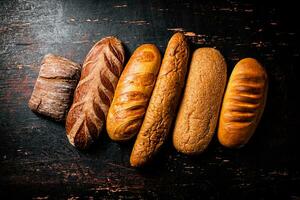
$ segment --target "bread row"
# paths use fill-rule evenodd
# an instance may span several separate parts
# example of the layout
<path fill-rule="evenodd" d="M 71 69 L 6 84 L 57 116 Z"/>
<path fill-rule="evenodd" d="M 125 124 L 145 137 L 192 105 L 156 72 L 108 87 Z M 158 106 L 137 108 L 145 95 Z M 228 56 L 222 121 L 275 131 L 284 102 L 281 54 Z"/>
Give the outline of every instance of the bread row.
<path fill-rule="evenodd" d="M 66 118 L 66 128 L 67 136 L 71 144 L 80 149 L 86 149 L 96 140 L 105 127 L 110 138 L 115 141 L 127 141 L 137 135 L 130 159 L 131 166 L 142 166 L 151 161 L 171 134 L 174 146 L 178 151 L 187 154 L 199 154 L 207 148 L 217 128 L 218 139 L 222 145 L 232 148 L 240 147 L 246 144 L 255 131 L 263 112 L 266 100 L 268 84 L 266 71 L 255 59 L 247 58 L 238 62 L 232 72 L 227 85 L 227 68 L 225 60 L 218 50 L 211 48 L 200 48 L 193 52 L 189 64 L 189 47 L 185 37 L 182 33 L 175 33 L 169 42 L 162 60 L 160 53 L 156 46 L 151 44 L 144 44 L 136 49 L 123 69 L 125 57 L 123 47 L 120 41 L 114 37 L 107 37 L 96 43 L 85 58 L 79 83 L 80 65 L 59 56 L 49 55 L 45 57 L 31 98 L 28 106 L 34 111 L 61 121 Z"/>

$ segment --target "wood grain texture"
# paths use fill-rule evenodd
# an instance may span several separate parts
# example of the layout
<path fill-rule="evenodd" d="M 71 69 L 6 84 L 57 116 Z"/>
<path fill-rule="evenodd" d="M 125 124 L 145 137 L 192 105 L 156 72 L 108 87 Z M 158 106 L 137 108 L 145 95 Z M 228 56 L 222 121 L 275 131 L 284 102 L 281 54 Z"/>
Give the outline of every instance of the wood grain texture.
<path fill-rule="evenodd" d="M 0 5 L 0 174 L 0 187 L 1 199 L 37 198 L 60 199 L 74 198 L 115 199 L 257 199 L 299 199 L 300 176 L 299 171 L 300 156 L 299 135 L 299 114 L 296 110 L 300 101 L 298 95 L 299 76 L 298 72 L 299 62 L 299 35 L 295 21 L 298 6 L 284 2 L 260 3 L 250 2 L 240 3 L 233 1 L 213 1 L 205 2 L 188 0 L 144 1 L 135 0 L 131 1 L 112 0 L 108 1 L 74 1 L 1 0 Z M 155 43 L 163 54 L 168 40 L 175 30 L 183 30 L 191 42 L 191 52 L 198 47 L 215 47 L 222 52 L 227 62 L 229 75 L 237 61 L 246 57 L 253 57 L 260 61 L 265 67 L 269 77 L 268 101 L 261 122 L 252 138 L 245 148 L 233 151 L 224 148 L 213 138 L 211 144 L 205 153 L 198 157 L 190 157 L 177 153 L 168 139 L 167 144 L 151 167 L 141 170 L 131 169 L 128 162 L 133 144 L 117 144 L 108 139 L 107 134 L 103 133 L 98 143 L 89 152 L 79 152 L 70 145 L 66 136 L 64 125 L 40 117 L 31 112 L 27 105 L 39 72 L 40 61 L 46 53 L 51 53 L 61 55 L 82 64 L 87 52 L 101 38 L 113 34 L 123 41 L 128 59 L 136 47 L 144 43 Z"/>

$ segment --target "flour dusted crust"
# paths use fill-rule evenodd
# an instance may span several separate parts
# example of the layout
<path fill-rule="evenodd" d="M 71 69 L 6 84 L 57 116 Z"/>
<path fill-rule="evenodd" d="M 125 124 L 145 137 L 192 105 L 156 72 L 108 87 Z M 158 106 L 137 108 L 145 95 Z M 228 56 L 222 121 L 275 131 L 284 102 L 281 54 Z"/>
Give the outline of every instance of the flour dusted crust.
<path fill-rule="evenodd" d="M 73 98 L 73 94 L 80 77 L 81 69 L 80 65 L 68 59 L 55 55 L 51 54 L 47 54 L 43 58 L 39 74 L 32 94 L 28 104 L 29 108 L 33 111 L 46 116 L 53 118 L 54 120 L 61 121 L 65 120 L 67 111 L 70 107 Z"/>
<path fill-rule="evenodd" d="M 88 148 L 90 144 L 97 139 L 104 125 L 109 106 L 113 98 L 114 92 L 120 75 L 123 69 L 124 57 L 124 50 L 120 41 L 114 37 L 106 37 L 95 44 L 88 54 L 84 62 L 81 78 L 75 91 L 74 99 L 66 120 L 66 131 L 70 143 L 76 147 L 82 149 Z"/>
<path fill-rule="evenodd" d="M 198 48 L 193 54 L 182 101 L 181 102 L 177 116 L 173 133 L 173 145 L 178 151 L 187 154 L 198 154 L 204 151 L 210 142 L 215 132 L 223 95 L 226 84 L 227 68 L 225 61 L 223 57 L 218 50 L 211 48 Z"/>

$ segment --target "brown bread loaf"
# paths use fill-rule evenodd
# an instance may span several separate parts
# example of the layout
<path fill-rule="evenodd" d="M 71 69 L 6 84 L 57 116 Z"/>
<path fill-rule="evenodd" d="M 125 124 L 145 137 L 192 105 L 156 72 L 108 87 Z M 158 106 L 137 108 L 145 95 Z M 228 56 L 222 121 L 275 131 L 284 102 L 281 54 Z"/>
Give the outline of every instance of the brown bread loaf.
<path fill-rule="evenodd" d="M 227 67 L 224 59 L 220 52 L 212 48 L 198 48 L 193 54 L 182 101 L 179 108 L 173 133 L 173 145 L 178 151 L 187 154 L 198 154 L 202 152 L 206 149 L 212 138 L 216 127 L 223 96 L 226 84 L 227 71 Z"/>
<path fill-rule="evenodd" d="M 261 118 L 265 105 L 267 95 L 268 83 L 267 75 L 264 69 L 257 60 L 250 58 L 245 58 L 237 63 L 230 77 L 224 98 L 219 122 L 218 137 L 220 143 L 226 147 L 233 148 L 237 148 L 246 144 L 253 134 Z"/>
<path fill-rule="evenodd" d="M 109 136 L 112 140 L 121 141 L 127 140 L 133 137 L 139 130 L 143 120 L 152 92 L 160 66 L 161 58 L 159 51 L 155 45 L 149 44 L 145 44 L 137 48 L 128 62 L 119 80 L 111 106 L 108 113 L 106 127 Z"/>
<path fill-rule="evenodd" d="M 88 54 L 84 62 L 81 78 L 75 92 L 73 103 L 68 114 L 66 122 L 66 130 L 68 138 L 71 144 L 78 148 L 83 149 L 87 148 L 91 143 L 97 139 L 103 127 L 110 104 L 111 103 L 118 80 L 123 68 L 124 58 L 124 50 L 120 41 L 114 37 L 106 37 L 95 44 Z"/>
<path fill-rule="evenodd" d="M 55 55 L 51 54 L 47 54 L 43 59 L 38 77 L 32 94 L 28 104 L 29 108 L 33 111 L 38 113 L 52 118 L 58 121 L 62 121 L 65 120 L 66 114 L 72 102 L 73 96 L 74 91 L 79 80 L 81 71 L 81 66 L 78 64 L 65 58 Z"/>
<path fill-rule="evenodd" d="M 184 35 L 180 33 L 177 33 L 173 35 L 168 44 L 157 79 L 146 113 L 142 126 L 138 134 L 130 159 L 131 165 L 137 167 L 145 164 L 152 159 L 152 158 L 159 150 L 167 138 L 172 121 L 176 114 L 177 105 L 181 94 L 181 91 L 184 85 L 185 75 L 187 70 L 188 56 L 189 55 L 188 46 Z"/>

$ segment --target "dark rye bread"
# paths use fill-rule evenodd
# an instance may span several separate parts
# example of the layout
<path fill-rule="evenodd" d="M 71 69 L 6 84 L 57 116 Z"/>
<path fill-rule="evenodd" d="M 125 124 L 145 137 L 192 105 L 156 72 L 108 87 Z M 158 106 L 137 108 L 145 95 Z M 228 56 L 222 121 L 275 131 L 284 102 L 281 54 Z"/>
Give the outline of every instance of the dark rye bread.
<path fill-rule="evenodd" d="M 230 77 L 224 98 L 219 122 L 218 137 L 219 140 L 222 145 L 231 148 L 236 148 L 241 147 L 247 143 L 253 134 L 261 118 L 266 103 L 268 84 L 268 79 L 265 71 L 258 61 L 252 58 L 245 58 L 237 63 Z"/>
<path fill-rule="evenodd" d="M 74 62 L 63 57 L 51 54 L 46 54 L 42 61 L 40 71 L 33 91 L 30 99 L 28 105 L 31 110 L 35 112 L 52 118 L 57 121 L 61 121 L 65 120 L 66 115 L 69 108 L 72 102 L 73 96 L 74 91 L 80 77 L 81 70 L 81 66 Z"/>
<path fill-rule="evenodd" d="M 83 149 L 87 148 L 91 143 L 97 139 L 105 123 L 106 116 L 111 102 L 113 98 L 114 93 L 118 80 L 123 68 L 124 58 L 124 50 L 120 41 L 114 37 L 106 37 L 95 44 L 88 54 L 84 62 L 80 81 L 75 91 L 74 100 L 67 117 L 66 124 L 66 130 L 68 138 L 71 144 L 78 148 Z"/>
<path fill-rule="evenodd" d="M 137 48 L 126 65 L 118 83 L 111 107 L 109 109 L 106 126 L 107 132 L 112 140 L 123 141 L 130 139 L 137 134 L 141 126 L 155 83 L 158 71 L 159 71 L 161 59 L 160 53 L 156 46 L 151 44 L 144 44 Z"/>

